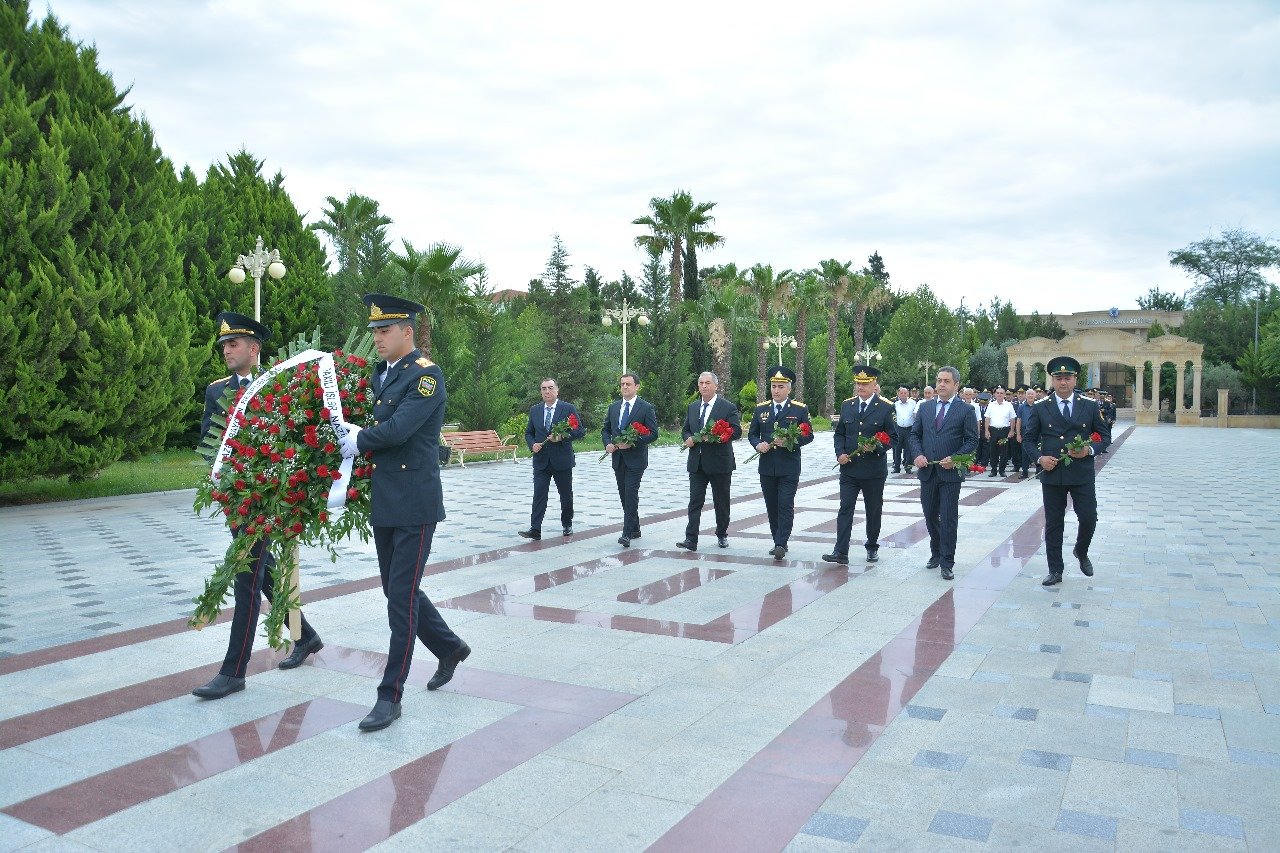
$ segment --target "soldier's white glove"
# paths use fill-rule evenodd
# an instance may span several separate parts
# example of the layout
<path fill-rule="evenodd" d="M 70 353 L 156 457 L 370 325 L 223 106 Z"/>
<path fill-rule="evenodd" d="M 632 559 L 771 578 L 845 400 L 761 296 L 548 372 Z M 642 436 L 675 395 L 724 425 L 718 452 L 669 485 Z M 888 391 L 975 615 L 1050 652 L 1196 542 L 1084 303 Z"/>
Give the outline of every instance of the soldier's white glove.
<path fill-rule="evenodd" d="M 340 440 L 341 454 L 344 459 L 352 458 L 360 454 L 357 443 L 357 435 L 361 431 L 361 427 L 354 425 L 350 425 L 348 433 Z"/>

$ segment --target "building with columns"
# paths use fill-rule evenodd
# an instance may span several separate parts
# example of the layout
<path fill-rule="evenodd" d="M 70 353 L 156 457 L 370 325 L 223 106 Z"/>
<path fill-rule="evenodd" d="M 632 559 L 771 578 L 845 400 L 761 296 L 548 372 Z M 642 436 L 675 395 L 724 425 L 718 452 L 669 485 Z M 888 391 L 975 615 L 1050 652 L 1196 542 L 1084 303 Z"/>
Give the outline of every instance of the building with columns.
<path fill-rule="evenodd" d="M 1057 319 L 1068 333 L 1061 341 L 1038 337 L 1022 341 L 1008 347 L 1008 383 L 1013 386 L 1043 375 L 1044 365 L 1055 355 L 1070 355 L 1082 364 L 1081 387 L 1100 387 L 1112 394 L 1121 408 L 1131 408 L 1137 424 L 1156 424 L 1161 410 L 1160 377 L 1166 365 L 1172 365 L 1176 389 L 1168 407 L 1179 425 L 1198 425 L 1201 412 L 1201 380 L 1203 365 L 1203 345 L 1174 334 L 1167 334 L 1148 340 L 1146 335 L 1157 321 L 1163 328 L 1178 328 L 1182 321 L 1182 312 L 1148 311 L 1111 311 L 1076 314 Z"/>

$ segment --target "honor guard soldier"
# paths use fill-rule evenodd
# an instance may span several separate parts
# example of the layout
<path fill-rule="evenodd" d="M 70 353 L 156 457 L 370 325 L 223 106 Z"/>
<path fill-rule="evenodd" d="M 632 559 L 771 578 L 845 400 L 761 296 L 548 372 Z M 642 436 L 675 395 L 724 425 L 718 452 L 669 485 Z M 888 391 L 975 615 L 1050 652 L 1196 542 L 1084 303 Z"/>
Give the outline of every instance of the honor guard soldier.
<path fill-rule="evenodd" d="M 759 474 L 773 542 L 769 553 L 778 561 L 785 557 L 794 519 L 794 501 L 801 469 L 801 448 L 814 440 L 807 407 L 803 402 L 790 400 L 789 396 L 796 375 L 791 369 L 778 365 L 768 370 L 771 400 L 758 405 L 754 410 L 748 434 L 749 442 L 759 454 Z M 778 427 L 804 425 L 794 451 L 775 443 L 774 434 Z"/>
<path fill-rule="evenodd" d="M 239 572 L 234 579 L 234 610 L 227 652 L 219 672 L 210 682 L 193 690 L 193 695 L 207 699 L 218 699 L 244 689 L 246 672 L 250 659 L 263 595 L 272 602 L 275 563 L 266 539 L 259 539 L 250 550 L 251 570 Z M 207 386 L 201 436 L 209 434 L 213 415 L 223 414 L 222 399 L 227 385 L 246 389 L 259 362 L 261 347 L 271 334 L 266 326 L 238 313 L 224 312 L 217 316 L 218 334 L 216 341 L 231 374 Z M 301 620 L 301 637 L 289 655 L 277 665 L 283 670 L 300 666 L 306 657 L 322 648 L 322 642 L 303 614 Z M 231 527 L 232 538 L 240 536 L 241 528 Z"/>
<path fill-rule="evenodd" d="M 860 448 L 860 439 L 874 439 L 879 433 L 888 436 L 891 445 L 896 441 L 893 405 L 871 392 L 879 375 L 878 369 L 865 365 L 856 365 L 854 371 L 856 396 L 843 401 L 834 430 L 834 450 L 840 469 L 840 507 L 837 519 L 837 536 L 833 552 L 823 556 L 824 561 L 847 565 L 853 520 L 858 494 L 862 494 L 865 505 L 866 529 L 866 562 L 871 563 L 878 561 L 878 539 L 881 527 L 884 485 L 888 475 L 887 456 L 889 447 L 876 440 L 874 449 L 867 452 Z"/>
<path fill-rule="evenodd" d="M 1110 445 L 1110 429 L 1102 417 L 1098 404 L 1074 390 L 1081 365 L 1073 357 L 1062 356 L 1049 360 L 1046 371 L 1051 375 L 1054 391 L 1045 401 L 1034 405 L 1024 432 L 1024 454 L 1037 457 L 1043 471 L 1040 476 L 1045 516 L 1046 553 L 1049 573 L 1041 585 L 1050 586 L 1061 583 L 1064 566 L 1062 547 L 1066 505 L 1069 494 L 1078 522 L 1078 531 L 1073 553 L 1084 576 L 1093 576 L 1093 568 L 1088 552 L 1097 521 L 1094 456 Z M 1070 444 L 1082 442 L 1080 449 L 1069 449 Z"/>
<path fill-rule="evenodd" d="M 414 317 L 426 309 L 418 303 L 383 294 L 369 294 L 362 298 L 369 311 L 368 328 L 373 330 L 375 348 L 383 360 L 373 369 L 374 425 L 364 429 L 354 426 L 342 440 L 343 456 L 366 454 L 372 461 L 371 521 L 391 632 L 387 662 L 374 707 L 358 726 L 363 732 L 385 728 L 401 715 L 400 702 L 413 655 L 415 639 L 420 639 L 440 662 L 426 689 L 437 690 L 453 677 L 456 667 L 470 655 L 470 647 L 451 630 L 420 586 L 436 525 L 445 519 L 438 451 L 447 395 L 442 370 L 418 351 L 414 343 Z"/>

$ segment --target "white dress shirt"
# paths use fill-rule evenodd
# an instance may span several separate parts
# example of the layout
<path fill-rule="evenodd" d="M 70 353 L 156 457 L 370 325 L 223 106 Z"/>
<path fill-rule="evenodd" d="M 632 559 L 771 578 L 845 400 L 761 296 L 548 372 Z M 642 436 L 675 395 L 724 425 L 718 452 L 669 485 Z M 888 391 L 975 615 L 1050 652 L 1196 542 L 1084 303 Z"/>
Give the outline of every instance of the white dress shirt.
<path fill-rule="evenodd" d="M 1001 429 L 1010 427 L 1016 416 L 1016 411 L 1009 401 L 997 402 L 993 400 L 988 404 L 986 416 L 989 420 L 991 428 Z"/>
<path fill-rule="evenodd" d="M 893 404 L 895 409 L 895 421 L 898 427 L 907 428 L 913 425 L 918 407 L 918 402 L 914 400 L 908 399 L 904 401 L 895 400 Z"/>

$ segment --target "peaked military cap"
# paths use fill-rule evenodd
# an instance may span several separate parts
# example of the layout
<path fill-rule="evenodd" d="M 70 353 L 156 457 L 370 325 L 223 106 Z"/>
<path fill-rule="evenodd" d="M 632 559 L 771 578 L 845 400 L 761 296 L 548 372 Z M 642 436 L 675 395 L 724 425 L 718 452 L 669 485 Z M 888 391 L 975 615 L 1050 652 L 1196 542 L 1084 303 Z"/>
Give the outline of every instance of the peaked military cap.
<path fill-rule="evenodd" d="M 264 325 L 244 315 L 228 311 L 220 313 L 216 318 L 217 328 L 217 344 L 239 337 L 251 337 L 263 344 L 270 336 L 270 330 Z"/>
<path fill-rule="evenodd" d="M 854 365 L 853 370 L 855 383 L 861 384 L 878 381 L 880 375 L 880 371 L 872 366 L 866 365 Z"/>
<path fill-rule="evenodd" d="M 1080 363 L 1074 358 L 1067 356 L 1059 356 L 1049 360 L 1045 371 L 1050 375 L 1060 375 L 1064 374 L 1073 375 L 1079 374 L 1080 370 Z"/>
<path fill-rule="evenodd" d="M 796 378 L 794 371 L 782 365 L 779 365 L 768 368 L 768 378 L 770 382 L 781 382 L 794 383 Z"/>
<path fill-rule="evenodd" d="M 362 300 L 369 309 L 368 328 L 378 328 L 406 321 L 412 321 L 418 313 L 425 311 L 425 306 L 413 301 L 390 295 L 374 293 L 365 295 Z"/>

